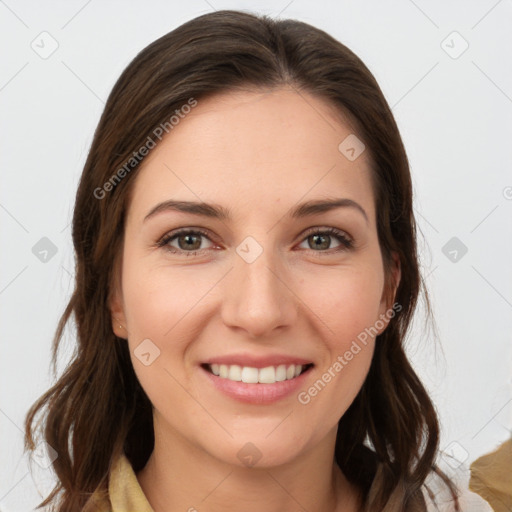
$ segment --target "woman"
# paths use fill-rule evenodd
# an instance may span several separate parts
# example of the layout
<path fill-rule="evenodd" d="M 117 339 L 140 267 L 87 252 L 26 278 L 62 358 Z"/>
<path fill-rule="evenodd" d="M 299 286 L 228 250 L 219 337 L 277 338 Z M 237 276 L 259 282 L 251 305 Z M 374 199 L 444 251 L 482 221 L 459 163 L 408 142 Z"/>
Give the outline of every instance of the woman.
<path fill-rule="evenodd" d="M 78 189 L 73 221 L 73 238 L 76 255 L 76 287 L 55 334 L 54 359 L 66 323 L 75 315 L 79 351 L 59 381 L 34 404 L 26 418 L 26 449 L 34 449 L 34 415 L 45 409 L 44 439 L 58 454 L 53 463 L 59 483 L 42 505 L 52 503 L 60 511 L 95 510 L 258 510 L 373 511 L 426 510 L 425 480 L 435 473 L 449 489 L 458 511 L 457 487 L 435 465 L 439 440 L 439 424 L 433 404 L 406 357 L 402 345 L 416 306 L 420 285 L 410 170 L 398 129 L 377 82 L 359 58 L 331 36 L 304 23 L 233 11 L 219 11 L 193 19 L 146 47 L 131 63 L 114 86 L 95 134 Z"/>

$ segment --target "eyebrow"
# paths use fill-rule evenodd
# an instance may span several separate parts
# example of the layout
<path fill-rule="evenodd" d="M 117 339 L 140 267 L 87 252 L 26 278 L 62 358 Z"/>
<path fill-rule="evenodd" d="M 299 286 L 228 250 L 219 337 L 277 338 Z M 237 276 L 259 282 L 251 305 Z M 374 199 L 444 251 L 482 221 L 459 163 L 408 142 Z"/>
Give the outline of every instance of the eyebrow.
<path fill-rule="evenodd" d="M 150 210 L 143 220 L 145 222 L 152 217 L 162 212 L 171 211 L 176 211 L 217 219 L 222 221 L 231 219 L 231 212 L 223 206 L 211 203 L 186 201 L 167 200 L 158 204 Z M 288 217 L 295 219 L 302 218 L 327 212 L 339 208 L 353 208 L 361 213 L 368 224 L 369 220 L 367 214 L 361 205 L 349 198 L 335 198 L 331 199 L 314 200 L 303 203 L 294 208 L 288 213 Z"/>

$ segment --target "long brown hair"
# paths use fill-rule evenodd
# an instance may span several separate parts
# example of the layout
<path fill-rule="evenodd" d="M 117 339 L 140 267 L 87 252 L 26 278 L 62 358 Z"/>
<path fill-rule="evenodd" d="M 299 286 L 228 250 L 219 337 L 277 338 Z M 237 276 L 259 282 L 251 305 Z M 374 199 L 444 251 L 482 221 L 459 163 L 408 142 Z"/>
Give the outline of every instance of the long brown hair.
<path fill-rule="evenodd" d="M 373 75 L 352 51 L 323 31 L 297 20 L 277 20 L 244 12 L 225 10 L 197 17 L 153 42 L 137 55 L 120 76 L 109 97 L 95 133 L 77 191 L 72 227 L 76 264 L 75 289 L 57 327 L 52 350 L 54 374 L 63 331 L 73 317 L 76 324 L 77 344 L 75 354 L 56 383 L 33 404 L 26 417 L 25 450 L 34 450 L 35 417 L 42 412 L 44 440 L 59 454 L 53 464 L 59 483 L 39 507 L 51 504 L 59 511 L 82 511 L 92 492 L 106 490 L 111 462 L 124 451 L 136 472 L 144 467 L 154 447 L 152 406 L 134 374 L 127 343 L 113 335 L 109 302 L 123 241 L 124 224 L 134 180 L 141 160 L 133 155 L 151 139 L 154 143 L 159 125 L 171 130 L 170 116 L 185 105 L 216 93 L 247 88 L 270 90 L 287 85 L 325 100 L 351 122 L 370 154 L 378 227 L 378 236 L 385 266 L 386 288 L 390 295 L 394 284 L 391 277 L 392 251 L 398 252 L 402 276 L 394 298 L 401 308 L 378 338 L 369 373 L 357 397 L 340 420 L 334 455 L 345 476 L 363 491 L 365 511 L 381 512 L 392 495 L 398 497 L 392 510 L 425 510 L 422 488 L 431 472 L 439 475 L 452 494 L 455 510 L 459 510 L 457 486 L 435 465 L 439 441 L 439 424 L 434 406 L 404 352 L 403 342 L 417 304 L 419 291 L 424 290 L 428 314 L 432 316 L 428 294 L 419 270 L 411 179 L 407 156 L 394 117 Z"/>

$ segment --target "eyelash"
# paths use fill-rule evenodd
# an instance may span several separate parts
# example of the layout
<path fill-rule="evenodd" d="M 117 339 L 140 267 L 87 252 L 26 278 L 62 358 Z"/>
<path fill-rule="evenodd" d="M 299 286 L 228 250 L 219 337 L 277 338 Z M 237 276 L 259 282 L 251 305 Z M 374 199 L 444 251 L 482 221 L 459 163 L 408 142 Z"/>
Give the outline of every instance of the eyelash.
<path fill-rule="evenodd" d="M 354 241 L 350 238 L 342 231 L 332 227 L 330 228 L 313 228 L 305 234 L 303 240 L 313 235 L 331 235 L 337 238 L 341 244 L 340 246 L 331 251 L 327 250 L 317 251 L 310 249 L 310 251 L 324 255 L 331 255 L 335 253 L 352 249 L 354 246 Z M 182 229 L 175 232 L 172 232 L 165 235 L 158 241 L 156 245 L 158 248 L 162 248 L 173 254 L 185 253 L 187 257 L 196 255 L 204 250 L 204 249 L 193 251 L 185 251 L 180 249 L 172 248 L 167 244 L 174 239 L 184 235 L 202 235 L 209 239 L 210 239 L 207 232 L 200 229 Z"/>

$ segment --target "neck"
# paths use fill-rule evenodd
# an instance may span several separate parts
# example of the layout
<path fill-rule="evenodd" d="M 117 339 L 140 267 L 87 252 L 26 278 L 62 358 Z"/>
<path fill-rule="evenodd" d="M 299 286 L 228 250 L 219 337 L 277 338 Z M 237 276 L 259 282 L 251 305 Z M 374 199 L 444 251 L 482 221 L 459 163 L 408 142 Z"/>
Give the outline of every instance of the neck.
<path fill-rule="evenodd" d="M 314 510 L 318 512 L 356 512 L 358 508 L 357 488 L 348 482 L 334 460 L 335 429 L 317 446 L 293 460 L 279 466 L 265 467 L 253 467 L 235 466 L 217 459 L 182 437 L 177 432 L 166 429 L 164 433 L 155 423 L 155 447 L 146 465 L 137 475 L 138 481 L 154 512 L 196 511 L 224 512 L 243 508 L 244 512 L 260 512 L 263 504 L 266 512 L 289 512 L 299 510 Z"/>

